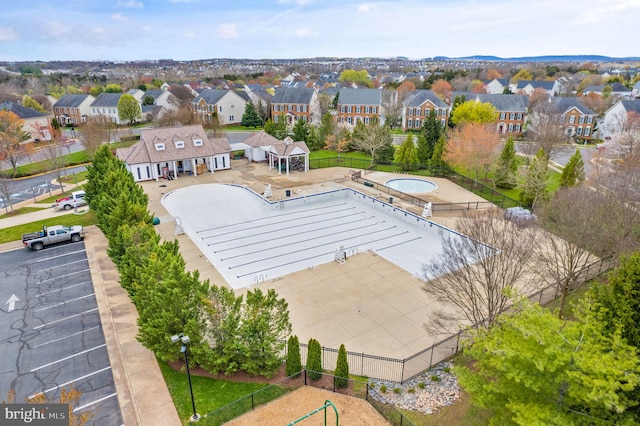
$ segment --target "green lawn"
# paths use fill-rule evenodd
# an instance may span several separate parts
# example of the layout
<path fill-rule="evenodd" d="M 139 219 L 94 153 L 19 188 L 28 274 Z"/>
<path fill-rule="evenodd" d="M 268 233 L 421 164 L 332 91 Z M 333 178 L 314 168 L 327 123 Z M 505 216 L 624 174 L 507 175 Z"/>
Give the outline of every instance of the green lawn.
<path fill-rule="evenodd" d="M 44 220 L 16 226 L 3 229 L 0 235 L 0 243 L 3 243 L 21 240 L 23 234 L 40 230 L 44 226 L 62 225 L 71 226 L 76 225 L 87 226 L 96 224 L 95 214 L 91 211 L 87 212 L 89 213 L 76 215 L 77 214 L 55 215 L 52 212 L 52 217 Z"/>
<path fill-rule="evenodd" d="M 24 214 L 42 210 L 44 208 L 36 207 L 22 207 L 15 209 L 11 212 L 10 210 L 8 214 L 4 209 L 0 214 L 0 218 L 12 217 L 17 216 Z"/>
<path fill-rule="evenodd" d="M 46 160 L 23 165 L 18 167 L 16 173 L 16 177 L 32 176 L 37 174 L 49 172 L 51 168 L 51 161 Z M 75 152 L 76 153 L 66 154 L 63 157 L 64 161 L 60 161 L 67 166 L 69 166 L 88 163 L 89 157 L 85 151 Z"/>
<path fill-rule="evenodd" d="M 249 383 L 219 380 L 206 377 L 192 375 L 193 392 L 197 411 L 202 416 L 247 396 L 264 388 L 264 391 L 256 395 L 253 402 L 256 406 L 277 398 L 287 392 L 287 389 L 276 386 L 271 386 L 261 383 Z M 186 372 L 177 372 L 164 362 L 158 361 L 161 370 L 168 388 L 183 424 L 188 424 L 188 419 L 193 413 L 192 404 Z M 251 410 L 252 402 L 250 397 L 219 414 L 226 415 L 222 419 L 218 416 L 209 416 L 200 420 L 197 424 L 210 425 L 218 425 Z"/>

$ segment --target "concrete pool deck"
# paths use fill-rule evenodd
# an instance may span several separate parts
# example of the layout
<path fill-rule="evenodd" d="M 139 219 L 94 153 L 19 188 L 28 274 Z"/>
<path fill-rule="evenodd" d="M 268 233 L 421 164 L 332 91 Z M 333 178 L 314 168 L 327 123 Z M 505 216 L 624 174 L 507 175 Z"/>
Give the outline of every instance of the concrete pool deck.
<path fill-rule="evenodd" d="M 429 313 L 441 306 L 421 289 L 423 282 L 411 274 L 374 253 L 362 252 L 348 258 L 344 265 L 332 262 L 296 272 L 283 277 L 236 291 L 239 295 L 252 288 L 273 289 L 288 302 L 293 331 L 303 343 L 314 337 L 324 346 L 336 348 L 344 342 L 346 350 L 396 358 L 405 358 L 435 343 L 441 337 L 429 335 L 422 327 Z M 289 176 L 278 175 L 276 170 L 269 170 L 267 165 L 248 163 L 244 160 L 234 160 L 231 169 L 195 177 L 189 176 L 170 181 L 153 181 L 140 183 L 149 197 L 149 210 L 161 219 L 161 223 L 156 228 L 163 238 L 169 240 L 178 239 L 188 270 L 199 270 L 201 278 L 220 286 L 229 284 L 186 234 L 175 236 L 175 223 L 160 202 L 163 195 L 181 187 L 209 183 L 234 183 L 246 185 L 257 193 L 263 193 L 266 184 L 272 184 L 273 200 L 284 199 L 286 189 L 298 195 L 309 194 L 346 187 L 351 187 L 374 197 L 383 195 L 377 191 L 351 181 L 349 168 L 332 168 L 293 173 Z M 482 201 L 482 199 L 445 179 L 428 178 L 438 185 L 438 190 L 420 197 L 435 203 Z M 438 215 L 429 219 L 455 230 L 455 216 Z M 382 183 L 398 174 L 373 172 L 366 175 L 367 179 Z M 418 215 L 422 214 L 422 208 L 398 200 L 394 204 Z"/>

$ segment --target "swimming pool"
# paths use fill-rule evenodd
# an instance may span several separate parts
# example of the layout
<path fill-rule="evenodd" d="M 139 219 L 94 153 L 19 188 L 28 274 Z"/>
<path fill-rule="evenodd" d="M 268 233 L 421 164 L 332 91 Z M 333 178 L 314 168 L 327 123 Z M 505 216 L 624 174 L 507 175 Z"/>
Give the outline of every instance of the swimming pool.
<path fill-rule="evenodd" d="M 181 219 L 184 231 L 231 286 L 235 289 L 246 287 L 335 260 L 336 253 L 341 249 L 349 256 L 370 250 L 414 275 L 420 276 L 423 264 L 443 254 L 442 243 L 444 237 L 465 238 L 454 231 L 358 191 L 348 188 L 276 201 L 267 200 L 247 187 L 233 184 L 206 184 L 182 188 L 164 195 L 161 202 L 170 214 Z"/>
<path fill-rule="evenodd" d="M 385 185 L 390 188 L 401 192 L 408 193 L 425 193 L 433 191 L 437 189 L 437 185 L 432 182 L 426 180 L 411 178 L 400 178 L 396 179 L 392 179 L 385 182 Z"/>

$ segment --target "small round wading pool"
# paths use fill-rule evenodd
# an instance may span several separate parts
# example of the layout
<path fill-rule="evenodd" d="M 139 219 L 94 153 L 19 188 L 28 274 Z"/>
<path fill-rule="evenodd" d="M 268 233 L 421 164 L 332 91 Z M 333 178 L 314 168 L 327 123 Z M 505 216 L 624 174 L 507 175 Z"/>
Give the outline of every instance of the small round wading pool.
<path fill-rule="evenodd" d="M 410 178 L 400 178 L 396 179 L 392 179 L 385 182 L 385 185 L 390 188 L 401 192 L 408 193 L 425 193 L 430 192 L 437 189 L 437 185 L 432 182 L 425 180 Z"/>

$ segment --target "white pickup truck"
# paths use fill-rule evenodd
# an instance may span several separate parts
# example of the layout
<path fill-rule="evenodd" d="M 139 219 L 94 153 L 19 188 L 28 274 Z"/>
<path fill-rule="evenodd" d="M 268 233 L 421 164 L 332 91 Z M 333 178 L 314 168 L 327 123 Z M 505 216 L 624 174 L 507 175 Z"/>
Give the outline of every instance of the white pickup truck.
<path fill-rule="evenodd" d="M 30 248 L 36 251 L 42 250 L 47 245 L 68 241 L 74 242 L 78 242 L 82 240 L 84 236 L 84 232 L 83 227 L 78 225 L 69 227 L 67 226 L 58 225 L 47 227 L 45 225 L 41 231 L 25 234 L 21 237 L 26 248 Z"/>
<path fill-rule="evenodd" d="M 52 207 L 57 210 L 69 210 L 76 207 L 85 206 L 87 203 L 85 197 L 85 191 L 83 190 L 72 192 L 70 196 L 61 198 L 56 200 Z"/>

